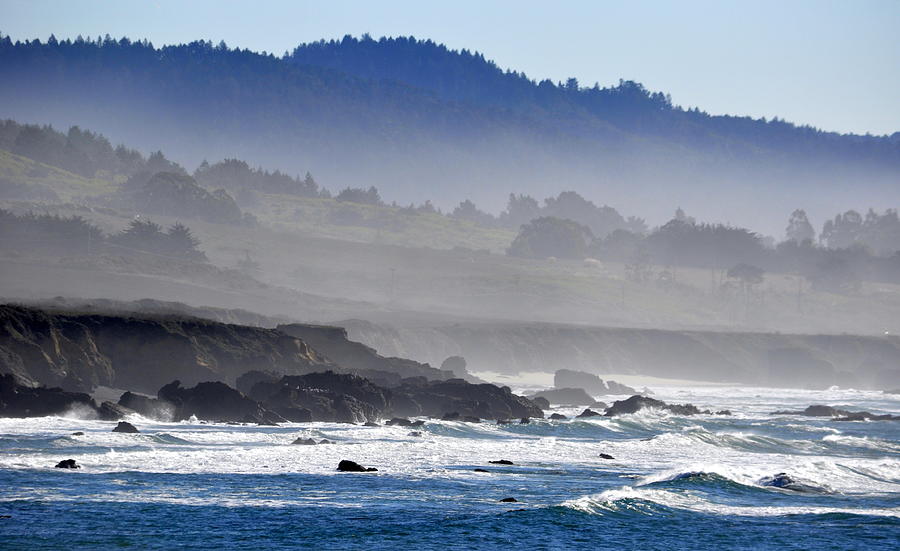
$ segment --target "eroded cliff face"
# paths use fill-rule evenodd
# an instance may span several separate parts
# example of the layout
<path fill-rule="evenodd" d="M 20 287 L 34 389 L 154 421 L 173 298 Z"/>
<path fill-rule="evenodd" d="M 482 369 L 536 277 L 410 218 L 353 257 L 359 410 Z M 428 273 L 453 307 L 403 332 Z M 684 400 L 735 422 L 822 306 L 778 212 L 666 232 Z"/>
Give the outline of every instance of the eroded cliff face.
<path fill-rule="evenodd" d="M 896 387 L 900 376 L 900 336 L 810 335 L 618 328 L 499 322 L 481 322 L 422 325 L 390 325 L 352 320 L 338 323 L 347 327 L 350 338 L 365 343 L 385 355 L 397 355 L 427 362 L 438 362 L 450 355 L 465 356 L 470 372 L 491 371 L 509 374 L 536 371 L 551 373 L 559 369 L 574 369 L 599 375 L 620 374 L 637 374 L 669 378 L 787 387 L 826 388 L 830 386 L 883 389 Z"/>
<path fill-rule="evenodd" d="M 163 385 L 178 379 L 189 385 L 205 381 L 223 381 L 233 385 L 236 378 L 247 371 L 256 369 L 286 374 L 301 374 L 335 367 L 332 362 L 315 351 L 302 340 L 272 329 L 226 324 L 193 318 L 88 314 L 46 311 L 13 305 L 2 305 L 0 309 L 0 373 L 12 373 L 21 381 L 84 391 L 103 385 L 149 393 L 154 393 Z"/>

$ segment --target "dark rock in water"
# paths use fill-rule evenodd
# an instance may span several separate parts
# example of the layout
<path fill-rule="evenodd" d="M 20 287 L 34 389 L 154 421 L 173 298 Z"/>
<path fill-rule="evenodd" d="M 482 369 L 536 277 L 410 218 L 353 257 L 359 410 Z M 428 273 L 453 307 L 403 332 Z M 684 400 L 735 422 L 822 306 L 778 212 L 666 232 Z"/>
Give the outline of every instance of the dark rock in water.
<path fill-rule="evenodd" d="M 384 423 L 389 426 L 393 426 L 408 427 L 412 425 L 412 423 L 409 419 L 403 418 L 395 417 Z"/>
<path fill-rule="evenodd" d="M 593 395 L 622 394 L 637 394 L 638 392 L 632 388 L 614 381 L 604 381 L 596 375 L 581 371 L 565 369 L 556 370 L 554 377 L 554 387 L 559 388 L 580 388 Z M 572 404 L 575 405 L 591 405 L 589 404 Z"/>
<path fill-rule="evenodd" d="M 520 424 L 530 424 L 530 419 L 526 417 L 524 417 L 520 419 Z"/>
<path fill-rule="evenodd" d="M 474 416 L 464 416 L 462 420 L 464 421 L 462 422 L 473 423 L 480 423 L 481 421 L 482 420 L 478 417 Z"/>
<path fill-rule="evenodd" d="M 601 416 L 601 414 L 597 412 L 590 409 L 585 409 L 583 412 L 578 415 L 577 414 L 577 418 L 587 418 L 592 417 Z"/>
<path fill-rule="evenodd" d="M 238 422 L 271 423 L 286 422 L 285 418 L 222 382 L 202 382 L 191 388 L 184 388 L 179 381 L 175 381 L 159 389 L 158 399 L 174 405 L 174 420 L 179 421 L 195 416 L 200 419 L 225 422 Z"/>
<path fill-rule="evenodd" d="M 118 405 L 127 408 L 136 412 L 143 416 L 159 420 L 166 421 L 172 420 L 174 409 L 173 405 L 164 401 L 157 399 L 130 392 L 126 392 L 119 398 Z"/>
<path fill-rule="evenodd" d="M 638 395 L 634 395 L 627 399 L 614 402 L 610 408 L 606 411 L 605 416 L 609 417 L 617 415 L 628 414 L 632 414 L 643 409 L 652 408 L 668 411 L 677 415 L 713 414 L 708 410 L 701 410 L 692 404 L 672 405 L 666 403 L 660 400 Z"/>
<path fill-rule="evenodd" d="M 498 501 L 506 503 L 512 503 L 517 502 L 519 501 L 515 498 L 511 497 L 507 497 L 500 500 Z"/>
<path fill-rule="evenodd" d="M 608 454 L 604 453 L 600 453 L 598 457 L 602 459 L 611 460 L 615 459 L 614 458 L 614 457 Z"/>
<path fill-rule="evenodd" d="M 502 459 L 500 460 L 493 460 L 487 461 L 492 464 L 505 465 L 514 465 L 513 461 Z"/>
<path fill-rule="evenodd" d="M 498 419 L 497 421 L 497 425 L 504 425 L 511 424 L 512 422 L 512 420 L 508 419 Z"/>
<path fill-rule="evenodd" d="M 333 444 L 336 443 L 327 439 L 323 439 L 318 443 L 321 444 Z"/>
<path fill-rule="evenodd" d="M 715 415 L 730 416 L 734 414 L 729 410 L 725 409 L 727 410 L 723 410 L 717 411 L 716 410 Z"/>
<path fill-rule="evenodd" d="M 477 417 L 481 419 L 500 419 L 530 417 L 543 418 L 543 410 L 528 399 L 514 394 L 508 387 L 501 387 L 491 384 L 472 384 L 460 379 L 452 379 L 441 381 L 429 381 L 419 378 L 403 380 L 402 384 L 391 388 L 394 397 L 393 410 L 395 415 L 443 417 L 446 413 L 458 413 L 460 418 Z"/>
<path fill-rule="evenodd" d="M 549 418 L 549 419 L 554 420 L 566 420 L 569 418 L 564 415 L 557 413 L 553 413 Z"/>
<path fill-rule="evenodd" d="M 551 405 L 548 399 L 542 396 L 535 396 L 530 398 L 534 404 L 541 408 L 542 410 L 546 410 L 550 409 Z"/>
<path fill-rule="evenodd" d="M 413 431 L 408 434 L 408 435 L 414 437 L 419 437 L 423 436 L 423 433 L 419 431 Z"/>
<path fill-rule="evenodd" d="M 812 405 L 801 411 L 777 411 L 772 413 L 772 415 L 796 415 L 816 417 L 831 417 L 836 421 L 860 421 L 883 420 L 900 420 L 900 416 L 896 416 L 888 414 L 879 415 L 864 411 L 862 412 L 852 412 L 845 410 L 823 405 Z"/>
<path fill-rule="evenodd" d="M 245 373 L 236 379 L 235 388 L 246 395 L 250 395 L 254 386 L 258 383 L 262 382 L 269 383 L 277 383 L 284 375 L 273 371 L 252 370 Z"/>
<path fill-rule="evenodd" d="M 490 471 L 480 468 L 476 468 L 472 471 L 474 472 L 483 473 L 489 473 Z"/>
<path fill-rule="evenodd" d="M 531 399 L 542 398 L 553 404 L 557 404 L 573 406 L 582 405 L 592 405 L 597 401 L 584 390 L 580 388 L 553 388 L 536 393 L 530 397 Z"/>
<path fill-rule="evenodd" d="M 121 419 L 126 415 L 133 412 L 131 410 L 115 403 L 108 401 L 102 402 L 97 411 L 99 418 L 106 421 L 113 421 Z"/>
<path fill-rule="evenodd" d="M 766 486 L 770 486 L 774 487 L 785 488 L 796 484 L 795 480 L 785 473 L 778 473 L 770 478 L 761 480 L 759 484 Z"/>
<path fill-rule="evenodd" d="M 135 426 L 130 423 L 124 421 L 120 421 L 117 425 L 111 432 L 124 433 L 138 433 L 140 432 Z"/>
<path fill-rule="evenodd" d="M 86 433 L 80 431 L 70 434 L 73 436 L 82 436 Z"/>
<path fill-rule="evenodd" d="M 410 426 L 411 427 L 420 427 L 425 425 L 425 421 L 423 420 L 417 420 L 413 422 L 412 422 Z"/>
<path fill-rule="evenodd" d="M 363 425 L 366 427 L 376 427 L 380 426 L 377 422 L 369 421 L 368 421 Z"/>
<path fill-rule="evenodd" d="M 446 413 L 442 415 L 441 420 L 444 421 L 455 421 L 460 419 L 460 414 L 457 412 L 453 412 L 451 413 Z"/>
<path fill-rule="evenodd" d="M 352 423 L 363 423 L 379 419 L 390 409 L 392 394 L 390 390 L 381 387 L 358 375 L 326 371 L 297 376 L 286 376 L 275 382 L 260 381 L 254 385 L 249 396 L 273 411 L 295 422 L 314 421 Z M 304 420 L 293 418 L 300 414 Z"/>
<path fill-rule="evenodd" d="M 374 472 L 378 470 L 372 467 L 366 468 L 355 462 L 347 460 L 341 460 L 337 468 L 338 471 L 347 472 Z"/>
<path fill-rule="evenodd" d="M 315 440 L 311 438 L 303 438 L 299 437 L 293 441 L 291 445 L 315 445 L 317 444 Z"/>
<path fill-rule="evenodd" d="M 19 379 L 11 374 L 0 374 L 0 417 L 13 417 L 17 418 L 62 415 L 72 412 L 82 412 L 100 416 L 100 409 L 92 398 L 88 394 L 64 391 L 60 388 L 34 387 L 21 384 Z"/>
<path fill-rule="evenodd" d="M 55 466 L 55 468 L 68 469 L 76 469 L 81 468 L 75 461 L 74 459 L 68 459 L 58 462 Z"/>

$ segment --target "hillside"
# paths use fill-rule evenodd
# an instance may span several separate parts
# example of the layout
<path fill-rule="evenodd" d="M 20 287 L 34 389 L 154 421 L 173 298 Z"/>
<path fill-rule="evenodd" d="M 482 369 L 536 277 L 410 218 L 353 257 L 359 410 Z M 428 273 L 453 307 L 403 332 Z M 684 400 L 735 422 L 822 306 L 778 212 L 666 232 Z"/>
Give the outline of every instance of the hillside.
<path fill-rule="evenodd" d="M 188 167 L 205 160 L 233 157 L 299 174 L 309 170 L 338 189 L 349 185 L 377 185 L 387 199 L 404 203 L 429 199 L 446 208 L 467 197 L 497 212 L 510 192 L 547 196 L 566 188 L 658 223 L 679 204 L 706 219 L 749 225 L 774 233 L 791 209 L 802 204 L 812 215 L 831 215 L 835 208 L 895 205 L 900 146 L 894 138 L 838 135 L 776 121 L 758 121 L 737 117 L 718 117 L 678 108 L 665 96 L 628 82 L 606 90 L 532 81 L 520 74 L 502 71 L 479 54 L 449 51 L 435 43 L 409 40 L 351 40 L 302 46 L 284 59 L 205 43 L 156 48 L 147 43 L 116 40 L 12 44 L 7 37 L 0 45 L 0 76 L 7 84 L 0 92 L 0 116 L 65 126 L 78 123 L 147 151 L 164 149 Z"/>

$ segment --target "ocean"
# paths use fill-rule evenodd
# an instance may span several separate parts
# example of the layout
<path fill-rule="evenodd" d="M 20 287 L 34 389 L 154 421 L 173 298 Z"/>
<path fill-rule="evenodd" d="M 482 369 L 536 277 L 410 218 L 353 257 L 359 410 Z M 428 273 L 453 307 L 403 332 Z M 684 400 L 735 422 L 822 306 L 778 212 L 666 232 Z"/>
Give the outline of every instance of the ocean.
<path fill-rule="evenodd" d="M 900 421 L 841 422 L 832 419 L 769 415 L 776 410 L 801 410 L 811 404 L 828 404 L 852 410 L 900 414 L 900 395 L 837 389 L 822 391 L 724 387 L 658 387 L 654 397 L 673 403 L 692 403 L 702 408 L 732 410 L 733 416 L 677 416 L 650 410 L 615 418 L 592 418 L 505 425 L 428 420 L 421 428 L 320 423 L 262 426 L 159 422 L 139 417 L 130 418 L 141 434 L 111 433 L 115 423 L 62 417 L 0 420 L 0 549 L 510 549 L 812 549 L 817 550 L 900 549 Z M 379 470 L 371 473 L 339 473 L 335 466 L 344 458 Z M 795 482 L 785 489 L 771 484 L 777 474 L 785 473 Z M 56 462 L 71 458 L 83 467 L 76 470 L 54 469 Z M 298 437 L 335 442 L 311 446 L 290 444 Z M 583 407 L 553 409 L 572 418 Z"/>

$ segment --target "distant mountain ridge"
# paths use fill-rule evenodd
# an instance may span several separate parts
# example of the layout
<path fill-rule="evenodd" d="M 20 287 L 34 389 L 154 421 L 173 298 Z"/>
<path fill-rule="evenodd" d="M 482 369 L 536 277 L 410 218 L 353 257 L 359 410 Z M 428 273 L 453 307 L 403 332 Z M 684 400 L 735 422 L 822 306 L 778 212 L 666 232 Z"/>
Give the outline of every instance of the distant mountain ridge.
<path fill-rule="evenodd" d="M 387 199 L 406 202 L 430 199 L 448 208 L 466 197 L 491 210 L 500 210 L 510 192 L 547 196 L 568 188 L 624 211 L 646 213 L 653 222 L 664 221 L 677 204 L 706 219 L 758 226 L 761 218 L 779 226 L 791 209 L 804 204 L 813 215 L 847 208 L 896 207 L 900 169 L 900 140 L 892 137 L 842 135 L 776 121 L 714 116 L 673 106 L 668 97 L 629 81 L 612 88 L 582 88 L 572 81 L 560 86 L 502 70 L 479 54 L 455 52 L 433 42 L 410 39 L 352 39 L 302 45 L 283 58 L 202 42 L 157 48 L 146 42 L 106 39 L 14 43 L 7 36 L 0 39 L 0 116 L 26 121 L 88 127 L 147 151 L 162 149 L 190 168 L 205 160 L 239 157 L 249 162 L 300 174 L 309 169 L 332 187 L 377 185 Z"/>

